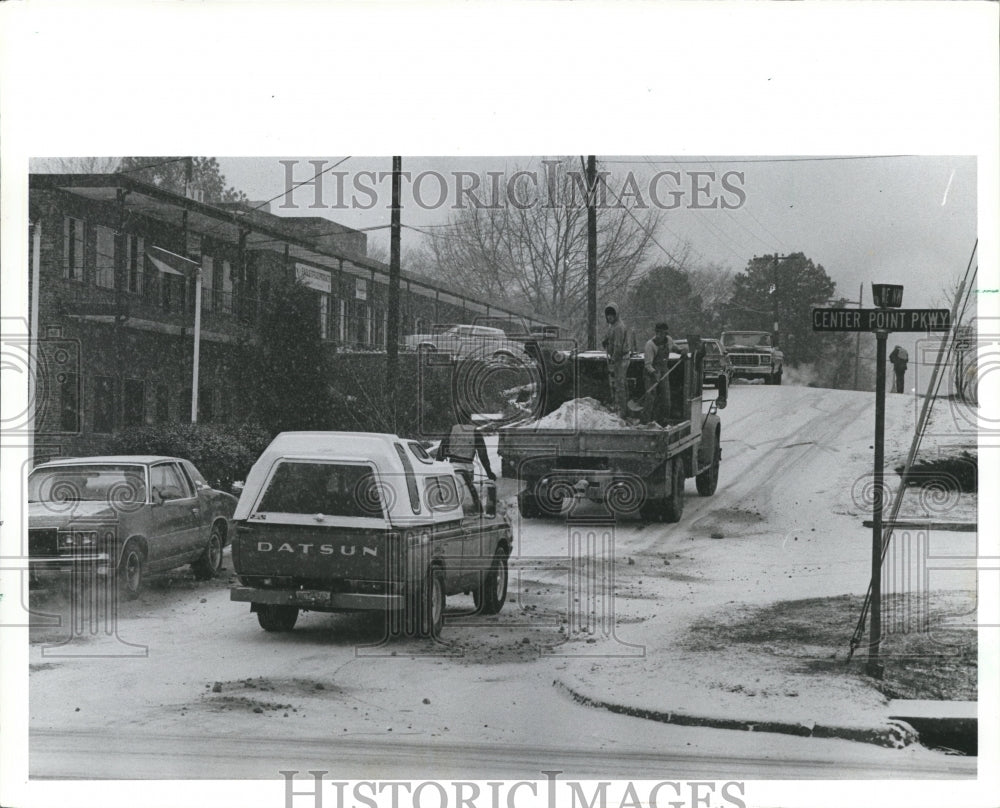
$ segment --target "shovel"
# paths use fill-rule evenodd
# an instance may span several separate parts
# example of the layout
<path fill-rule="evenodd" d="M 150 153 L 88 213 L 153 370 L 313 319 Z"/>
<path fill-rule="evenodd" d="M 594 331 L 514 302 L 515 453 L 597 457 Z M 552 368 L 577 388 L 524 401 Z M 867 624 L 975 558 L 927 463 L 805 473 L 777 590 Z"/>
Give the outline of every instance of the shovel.
<path fill-rule="evenodd" d="M 656 389 L 660 382 L 667 378 L 681 363 L 679 362 L 669 369 L 660 377 L 637 399 L 632 399 L 627 402 L 628 409 L 633 412 L 640 412 L 644 410 L 646 405 L 645 403 L 648 396 Z"/>

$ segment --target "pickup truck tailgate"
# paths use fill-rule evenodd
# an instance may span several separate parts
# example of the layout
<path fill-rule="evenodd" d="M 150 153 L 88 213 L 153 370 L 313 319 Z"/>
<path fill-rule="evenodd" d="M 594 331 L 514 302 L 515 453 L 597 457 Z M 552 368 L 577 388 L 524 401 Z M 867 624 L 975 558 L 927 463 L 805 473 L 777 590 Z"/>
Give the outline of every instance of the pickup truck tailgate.
<path fill-rule="evenodd" d="M 398 576 L 399 535 L 385 529 L 341 527 L 336 528 L 293 525 L 271 525 L 252 522 L 238 525 L 232 549 L 233 561 L 236 573 L 241 576 L 287 577 L 317 579 L 388 580 Z"/>

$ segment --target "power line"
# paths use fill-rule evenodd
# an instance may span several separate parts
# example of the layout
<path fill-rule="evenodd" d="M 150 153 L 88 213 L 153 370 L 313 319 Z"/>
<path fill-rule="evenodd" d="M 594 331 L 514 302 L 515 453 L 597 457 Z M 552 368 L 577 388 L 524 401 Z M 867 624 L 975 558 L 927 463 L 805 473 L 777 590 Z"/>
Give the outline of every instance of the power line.
<path fill-rule="evenodd" d="M 271 198 L 260 203 L 251 209 L 257 210 L 277 199 L 281 197 L 289 194 L 298 187 L 312 182 L 322 175 L 338 167 L 351 158 L 349 156 L 342 159 L 333 165 L 318 172 L 308 179 L 294 184 L 289 188 Z"/>

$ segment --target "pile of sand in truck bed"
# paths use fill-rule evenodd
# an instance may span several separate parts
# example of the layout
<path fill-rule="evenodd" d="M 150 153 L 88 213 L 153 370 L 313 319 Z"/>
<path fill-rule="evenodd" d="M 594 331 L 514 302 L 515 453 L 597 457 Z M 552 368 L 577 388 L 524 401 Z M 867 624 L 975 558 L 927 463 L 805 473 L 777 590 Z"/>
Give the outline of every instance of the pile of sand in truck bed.
<path fill-rule="evenodd" d="M 631 428 L 624 419 L 610 411 L 594 398 L 585 397 L 568 401 L 557 409 L 540 419 L 524 426 L 529 429 L 571 429 L 610 430 Z"/>

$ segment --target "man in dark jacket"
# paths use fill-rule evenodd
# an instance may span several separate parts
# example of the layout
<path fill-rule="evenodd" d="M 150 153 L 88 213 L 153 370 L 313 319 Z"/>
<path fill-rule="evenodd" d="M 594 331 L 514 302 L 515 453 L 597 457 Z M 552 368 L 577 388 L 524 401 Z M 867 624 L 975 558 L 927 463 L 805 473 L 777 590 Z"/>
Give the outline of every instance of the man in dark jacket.
<path fill-rule="evenodd" d="M 631 347 L 627 328 L 620 318 L 617 304 L 609 302 L 604 311 L 608 329 L 602 343 L 607 353 L 608 361 L 610 390 L 613 410 L 623 418 L 628 417 L 626 377 Z"/>
<path fill-rule="evenodd" d="M 900 346 L 896 345 L 888 358 L 893 365 L 894 375 L 893 393 L 904 393 L 904 379 L 908 362 L 908 352 Z"/>

